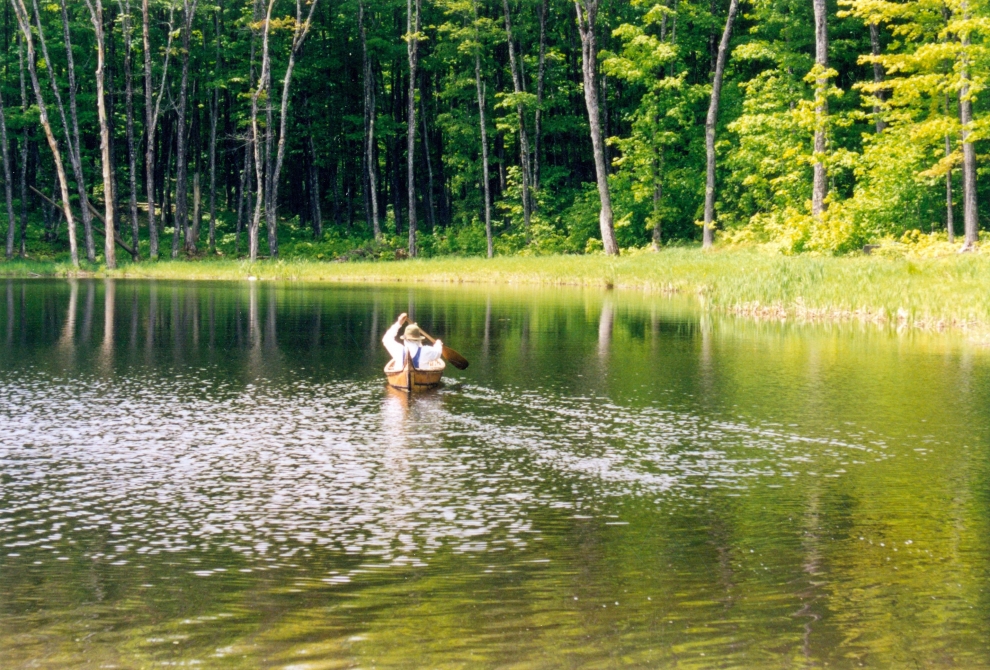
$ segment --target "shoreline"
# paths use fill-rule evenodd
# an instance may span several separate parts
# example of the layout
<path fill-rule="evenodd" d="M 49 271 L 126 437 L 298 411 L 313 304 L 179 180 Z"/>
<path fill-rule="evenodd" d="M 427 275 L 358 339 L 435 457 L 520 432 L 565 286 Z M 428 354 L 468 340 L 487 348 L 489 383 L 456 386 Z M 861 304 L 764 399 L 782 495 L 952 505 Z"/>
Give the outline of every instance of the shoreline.
<path fill-rule="evenodd" d="M 280 281 L 371 284 L 563 286 L 644 291 L 666 295 L 696 295 L 704 307 L 727 314 L 771 321 L 843 322 L 857 321 L 930 331 L 957 331 L 990 335 L 990 257 L 979 254 L 923 259 L 858 256 L 837 257 L 776 255 L 750 250 L 720 250 L 705 253 L 698 249 L 672 248 L 656 253 L 633 253 L 614 258 L 599 255 L 477 258 L 446 257 L 388 262 L 331 262 L 308 260 L 247 261 L 222 259 L 131 262 L 114 271 L 95 266 L 76 272 L 68 263 L 22 260 L 0 261 L 0 279 L 72 277 L 195 281 Z"/>

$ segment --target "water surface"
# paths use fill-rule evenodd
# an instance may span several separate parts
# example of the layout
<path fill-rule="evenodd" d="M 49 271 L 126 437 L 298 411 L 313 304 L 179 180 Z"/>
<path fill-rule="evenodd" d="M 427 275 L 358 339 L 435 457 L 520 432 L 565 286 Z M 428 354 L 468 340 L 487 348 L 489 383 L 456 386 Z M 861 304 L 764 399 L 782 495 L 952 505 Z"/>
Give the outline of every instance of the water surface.
<path fill-rule="evenodd" d="M 0 283 L 0 647 L 4 667 L 579 667 L 977 667 L 990 665 L 990 489 L 988 485 L 990 369 L 986 353 L 955 340 L 860 326 L 798 326 L 715 318 L 686 303 L 636 293 L 533 289 L 348 287 L 290 284 L 93 281 L 11 281 Z M 444 388 L 412 399 L 384 388 L 381 334 L 401 310 L 473 361 L 465 373 L 450 368 Z"/>

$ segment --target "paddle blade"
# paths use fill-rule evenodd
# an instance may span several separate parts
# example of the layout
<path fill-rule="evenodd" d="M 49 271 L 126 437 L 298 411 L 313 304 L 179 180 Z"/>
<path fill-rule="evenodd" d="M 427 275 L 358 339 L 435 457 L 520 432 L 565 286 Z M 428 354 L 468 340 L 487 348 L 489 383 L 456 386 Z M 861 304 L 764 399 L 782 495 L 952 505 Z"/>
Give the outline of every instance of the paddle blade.
<path fill-rule="evenodd" d="M 442 354 L 443 358 L 445 359 L 457 368 L 464 371 L 469 365 L 469 361 L 459 353 L 448 346 L 444 345 L 443 347 Z"/>

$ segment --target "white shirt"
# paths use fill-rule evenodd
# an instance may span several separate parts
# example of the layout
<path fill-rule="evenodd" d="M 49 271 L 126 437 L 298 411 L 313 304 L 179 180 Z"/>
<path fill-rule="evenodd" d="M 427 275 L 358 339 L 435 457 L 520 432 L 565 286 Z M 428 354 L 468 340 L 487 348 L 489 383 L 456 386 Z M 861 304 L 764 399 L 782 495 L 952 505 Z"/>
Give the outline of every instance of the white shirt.
<path fill-rule="evenodd" d="M 396 337 L 401 325 L 395 322 L 386 332 L 381 341 L 395 362 L 395 365 L 401 367 L 403 363 L 404 350 L 408 351 L 412 361 L 419 352 L 418 368 L 422 369 L 424 365 L 441 357 L 443 345 L 441 340 L 437 339 L 433 345 L 423 345 L 411 340 L 398 341 Z"/>

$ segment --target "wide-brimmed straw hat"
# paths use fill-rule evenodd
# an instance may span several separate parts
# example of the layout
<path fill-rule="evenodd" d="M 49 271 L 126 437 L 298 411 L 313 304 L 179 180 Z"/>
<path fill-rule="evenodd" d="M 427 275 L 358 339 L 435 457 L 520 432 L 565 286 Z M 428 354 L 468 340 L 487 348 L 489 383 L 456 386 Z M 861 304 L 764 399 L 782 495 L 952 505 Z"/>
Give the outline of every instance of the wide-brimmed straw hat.
<path fill-rule="evenodd" d="M 404 333 L 400 337 L 405 340 L 420 341 L 424 340 L 425 336 L 416 323 L 410 323 L 405 329 Z"/>

